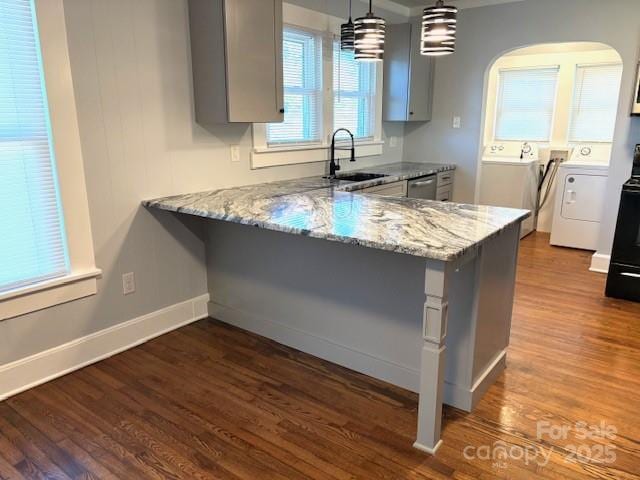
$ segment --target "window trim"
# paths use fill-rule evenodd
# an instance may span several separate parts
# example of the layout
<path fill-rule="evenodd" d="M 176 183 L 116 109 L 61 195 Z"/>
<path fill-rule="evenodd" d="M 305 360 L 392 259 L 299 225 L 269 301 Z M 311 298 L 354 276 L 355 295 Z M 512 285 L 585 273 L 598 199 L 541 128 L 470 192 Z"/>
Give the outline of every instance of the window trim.
<path fill-rule="evenodd" d="M 252 128 L 253 147 L 251 153 L 251 169 L 256 169 L 279 166 L 329 161 L 330 136 L 333 131 L 333 39 L 339 36 L 342 19 L 284 2 L 283 7 L 284 23 L 298 29 L 307 30 L 322 35 L 323 41 L 322 49 L 323 55 L 322 63 L 323 69 L 323 116 L 322 123 L 323 129 L 322 142 L 318 143 L 267 146 L 266 124 L 253 123 Z M 376 96 L 374 133 L 373 137 L 356 141 L 356 156 L 371 156 L 383 154 L 382 123 L 383 68 L 381 62 L 376 62 Z M 346 154 L 341 151 L 337 156 L 346 158 Z M 347 141 L 338 143 L 345 146 Z"/>
<path fill-rule="evenodd" d="M 369 125 L 371 135 L 364 137 L 357 137 L 355 141 L 362 143 L 370 142 L 376 140 L 376 129 L 378 120 L 375 113 L 371 119 L 372 125 Z M 331 64 L 332 72 L 332 87 L 334 79 L 333 74 L 336 68 L 335 61 L 336 48 L 340 46 L 340 38 L 336 34 L 331 41 L 331 56 L 332 60 Z M 367 65 L 375 67 L 375 90 L 372 105 L 375 110 L 375 102 L 384 94 L 378 90 L 378 82 L 381 81 L 380 74 L 376 64 L 368 63 Z M 338 92 L 332 88 L 331 95 L 330 103 L 332 107 L 332 119 L 330 119 L 330 131 L 333 131 L 335 127 L 335 109 L 336 99 Z M 364 97 L 358 94 L 352 94 L 348 92 L 341 92 L 340 95 L 346 98 L 355 98 L 359 99 Z M 353 132 L 355 137 L 358 132 Z"/>
<path fill-rule="evenodd" d="M 0 294 L 0 321 L 92 295 L 97 294 L 97 279 L 102 273 L 95 265 L 95 261 L 80 139 L 66 31 L 63 0 L 35 0 L 36 12 L 44 74 L 47 91 L 52 137 L 60 195 L 65 223 L 70 269 L 68 275 L 7 291 Z"/>
<path fill-rule="evenodd" d="M 497 76 L 495 106 L 492 137 L 494 142 L 535 142 L 541 145 L 549 145 L 552 141 L 554 129 L 556 125 L 556 116 L 558 104 L 558 96 L 560 85 L 560 75 L 561 65 L 557 64 L 551 65 L 541 65 L 535 66 L 499 68 Z M 502 139 L 497 137 L 498 122 L 500 107 L 501 73 L 507 71 L 538 70 L 553 69 L 557 69 L 558 75 L 556 79 L 551 120 L 548 139 L 540 140 L 528 138 L 516 139 Z"/>
<path fill-rule="evenodd" d="M 300 26 L 285 23 L 284 28 L 289 27 L 291 30 L 312 36 L 320 44 L 315 46 L 322 57 L 317 59 L 315 67 L 320 69 L 322 75 L 320 79 L 320 87 L 313 90 L 302 88 L 298 89 L 305 94 L 305 90 L 309 93 L 316 93 L 318 102 L 318 111 L 320 118 L 318 125 L 321 131 L 320 138 L 312 139 L 304 141 L 292 141 L 274 142 L 269 145 L 267 132 L 268 128 L 268 124 L 262 124 L 265 128 L 265 140 L 266 148 L 270 149 L 303 145 L 317 145 L 322 144 L 323 133 L 324 129 L 325 103 L 325 87 L 324 83 L 326 79 L 324 72 L 325 65 L 324 59 L 326 44 L 323 33 L 313 29 L 298 27 Z M 287 93 L 287 88 L 285 87 L 285 96 Z"/>

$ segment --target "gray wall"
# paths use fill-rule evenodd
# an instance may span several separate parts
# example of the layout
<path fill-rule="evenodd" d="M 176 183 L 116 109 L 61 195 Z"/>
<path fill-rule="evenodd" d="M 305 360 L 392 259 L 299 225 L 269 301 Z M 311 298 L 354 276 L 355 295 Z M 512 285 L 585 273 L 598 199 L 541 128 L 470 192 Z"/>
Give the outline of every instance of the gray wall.
<path fill-rule="evenodd" d="M 192 112 L 192 96 L 185 0 L 64 0 L 65 11 L 86 176 L 97 266 L 105 272 L 98 285 L 98 295 L 13 319 L 0 322 L 0 365 L 10 362 L 207 292 L 202 223 L 162 213 L 152 213 L 140 207 L 140 201 L 145 198 L 324 173 L 324 164 L 272 168 L 258 171 L 249 170 L 251 131 L 248 125 L 222 126 L 206 131 L 194 123 Z M 360 160 L 355 166 L 401 160 L 402 154 L 402 125 L 384 125 L 385 135 L 400 137 L 397 148 L 386 148 L 383 156 Z M 339 1 L 303 0 L 294 3 L 339 14 Z M 121 274 L 132 271 L 136 274 L 137 292 L 126 297 L 122 295 Z M 241 162 L 230 163 L 229 144 L 241 146 Z M 396 15 L 382 12 L 395 21 L 403 20 Z"/>
<path fill-rule="evenodd" d="M 539 43 L 578 41 L 592 41 L 605 43 L 619 51 L 624 63 L 624 71 L 605 209 L 599 246 L 600 252 L 610 252 L 615 225 L 621 185 L 629 176 L 632 163 L 633 146 L 640 141 L 640 119 L 631 119 L 629 115 L 637 64 L 640 52 L 640 0 L 527 0 L 522 2 L 461 10 L 459 20 L 456 54 L 437 60 L 433 122 L 423 125 L 405 127 L 404 160 L 450 161 L 457 164 L 455 201 L 473 202 L 481 141 L 486 74 L 493 61 L 508 50 Z M 452 129 L 452 119 L 454 115 L 462 116 L 462 129 Z"/>

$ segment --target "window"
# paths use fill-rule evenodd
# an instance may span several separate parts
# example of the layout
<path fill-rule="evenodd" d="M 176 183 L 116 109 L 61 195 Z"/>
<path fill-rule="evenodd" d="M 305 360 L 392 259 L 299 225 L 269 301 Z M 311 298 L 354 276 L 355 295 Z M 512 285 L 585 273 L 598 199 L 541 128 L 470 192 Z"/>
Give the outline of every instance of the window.
<path fill-rule="evenodd" d="M 556 90 L 559 67 L 546 68 L 502 70 L 499 73 L 499 80 L 496 116 L 495 139 L 506 141 L 537 141 L 546 142 L 550 140 L 555 106 Z"/>
<path fill-rule="evenodd" d="M 360 157 L 381 155 L 383 151 L 382 130 L 382 64 L 378 62 L 368 63 L 356 63 L 352 54 L 340 52 L 338 41 L 342 19 L 284 2 L 283 7 L 283 66 L 285 115 L 282 123 L 257 123 L 252 126 L 253 147 L 251 154 L 251 168 L 255 169 L 275 166 L 327 161 L 331 134 L 336 128 L 344 127 L 352 131 L 356 138 L 356 155 Z M 346 139 L 345 134 L 336 138 Z"/>
<path fill-rule="evenodd" d="M 0 223 L 2 230 L 0 237 L 0 293 L 69 274 L 69 261 L 52 142 L 46 91 L 44 85 L 39 42 L 33 0 L 12 0 L 4 3 L 0 10 L 0 199 L 2 207 L 0 211 Z"/>
<path fill-rule="evenodd" d="M 0 0 L 0 229 L 0 321 L 92 295 L 97 293 L 97 278 L 101 273 L 95 263 L 78 123 L 67 40 L 63 0 Z M 45 86 L 46 78 L 55 79 Z"/>
<path fill-rule="evenodd" d="M 283 123 L 273 123 L 267 125 L 267 142 L 269 146 L 287 144 L 301 144 L 322 142 L 322 38 L 318 35 L 298 29 L 288 27 L 284 29 L 283 42 L 283 70 L 285 119 Z"/>
<path fill-rule="evenodd" d="M 576 77 L 570 118 L 569 137 L 569 142 L 612 142 L 617 114 L 619 93 L 623 66 L 620 64 L 600 65 L 578 66 L 576 70 Z"/>
<path fill-rule="evenodd" d="M 333 129 L 348 128 L 357 139 L 373 138 L 375 129 L 375 109 L 376 81 L 375 76 L 376 68 L 373 62 L 356 62 L 353 52 L 341 51 L 339 41 L 334 41 L 333 48 Z"/>

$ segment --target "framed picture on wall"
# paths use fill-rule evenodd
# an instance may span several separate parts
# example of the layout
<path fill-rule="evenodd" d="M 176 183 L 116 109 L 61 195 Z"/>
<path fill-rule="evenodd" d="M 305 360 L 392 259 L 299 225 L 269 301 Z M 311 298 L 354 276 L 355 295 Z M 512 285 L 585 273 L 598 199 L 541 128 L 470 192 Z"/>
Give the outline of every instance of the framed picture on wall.
<path fill-rule="evenodd" d="M 635 85 L 634 97 L 633 102 L 631 115 L 635 116 L 640 116 L 640 61 L 638 67 L 637 77 Z"/>

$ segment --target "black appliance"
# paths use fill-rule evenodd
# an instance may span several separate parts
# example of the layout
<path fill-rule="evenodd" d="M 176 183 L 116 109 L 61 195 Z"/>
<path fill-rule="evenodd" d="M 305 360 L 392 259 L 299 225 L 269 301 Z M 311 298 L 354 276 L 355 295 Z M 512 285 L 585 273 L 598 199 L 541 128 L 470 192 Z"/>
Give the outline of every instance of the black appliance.
<path fill-rule="evenodd" d="M 606 296 L 640 302 L 640 145 L 636 145 L 634 157 L 632 176 L 623 186 L 620 206 L 606 289 Z"/>

